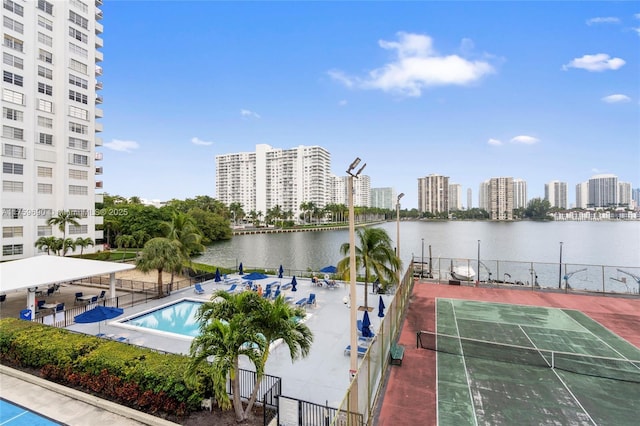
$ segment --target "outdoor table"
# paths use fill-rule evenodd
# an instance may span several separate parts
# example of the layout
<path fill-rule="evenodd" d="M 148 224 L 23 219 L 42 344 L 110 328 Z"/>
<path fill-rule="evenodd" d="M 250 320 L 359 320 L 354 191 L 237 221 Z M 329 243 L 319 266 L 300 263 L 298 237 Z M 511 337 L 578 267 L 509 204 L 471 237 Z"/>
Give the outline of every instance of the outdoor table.
<path fill-rule="evenodd" d="M 41 309 L 45 309 L 54 311 L 55 313 L 56 308 L 58 305 L 58 303 L 46 303 L 41 306 Z"/>
<path fill-rule="evenodd" d="M 78 297 L 77 300 L 84 302 L 90 302 L 93 297 L 97 297 L 99 295 L 85 295 Z"/>

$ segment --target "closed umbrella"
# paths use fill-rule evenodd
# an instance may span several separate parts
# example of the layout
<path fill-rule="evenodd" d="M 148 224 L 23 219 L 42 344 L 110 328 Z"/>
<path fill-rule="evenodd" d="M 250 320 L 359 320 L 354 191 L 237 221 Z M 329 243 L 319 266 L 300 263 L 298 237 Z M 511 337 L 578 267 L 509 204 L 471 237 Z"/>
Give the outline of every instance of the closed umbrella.
<path fill-rule="evenodd" d="M 278 273 L 278 278 L 283 278 L 283 276 L 284 270 L 282 265 L 280 265 Z"/>
<path fill-rule="evenodd" d="M 297 291 L 296 284 L 297 286 L 297 283 L 295 275 L 292 278 L 292 283 L 291 281 L 292 287 L 292 289 L 290 289 L 294 292 Z"/>
<path fill-rule="evenodd" d="M 364 313 L 362 323 L 362 336 L 367 338 L 373 336 L 371 331 L 370 328 L 371 323 L 369 318 L 368 311 L 365 310 Z"/>
<path fill-rule="evenodd" d="M 90 323 L 99 322 L 99 333 L 100 331 L 100 322 L 115 318 L 116 317 L 123 314 L 123 309 L 114 307 L 110 307 L 99 305 L 87 311 L 74 317 L 74 321 L 77 323 Z"/>
<path fill-rule="evenodd" d="M 217 267 L 215 273 L 215 277 L 214 281 L 216 282 L 220 282 L 221 280 L 220 272 L 218 268 Z"/>
<path fill-rule="evenodd" d="M 385 305 L 382 296 L 379 296 L 378 316 L 379 317 L 384 317 L 384 313 Z"/>
<path fill-rule="evenodd" d="M 243 273 L 243 266 L 242 261 L 239 265 L 239 266 L 238 270 L 240 275 L 244 274 Z"/>

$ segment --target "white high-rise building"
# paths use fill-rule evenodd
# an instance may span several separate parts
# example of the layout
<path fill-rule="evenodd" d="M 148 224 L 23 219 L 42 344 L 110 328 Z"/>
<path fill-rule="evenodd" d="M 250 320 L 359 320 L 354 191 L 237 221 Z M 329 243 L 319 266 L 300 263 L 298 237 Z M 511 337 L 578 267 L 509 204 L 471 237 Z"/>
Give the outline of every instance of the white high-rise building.
<path fill-rule="evenodd" d="M 428 212 L 434 214 L 449 211 L 449 177 L 435 174 L 431 174 L 423 178 L 418 178 L 418 212 L 423 213 Z"/>
<path fill-rule="evenodd" d="M 618 185 L 619 190 L 618 193 L 618 206 L 630 207 L 632 200 L 632 196 L 631 198 L 632 192 L 631 183 L 627 182 L 619 182 Z"/>
<path fill-rule="evenodd" d="M 261 212 L 264 217 L 270 209 L 279 206 L 283 212 L 291 211 L 296 219 L 301 212 L 300 205 L 304 202 L 312 202 L 317 208 L 323 208 L 331 201 L 332 191 L 332 176 L 330 172 L 330 153 L 320 146 L 300 146 L 289 149 L 274 148 L 265 144 L 258 144 L 255 152 L 216 155 L 216 195 L 218 200 L 225 204 L 240 203 L 246 215 L 252 211 Z"/>
<path fill-rule="evenodd" d="M 101 0 L 43 1 L 3 0 L 2 87 L 2 193 L 0 198 L 2 237 L 1 261 L 33 256 L 38 253 L 35 243 L 38 238 L 52 236 L 61 238 L 64 234 L 55 226 L 46 225 L 47 219 L 63 211 L 70 211 L 79 216 L 79 225 L 67 225 L 65 238 L 90 238 L 100 244 L 103 232 L 94 229 L 104 221 L 96 213 L 95 204 L 102 201 L 102 194 L 95 194 L 103 185 L 95 176 L 102 174 L 102 168 L 96 164 L 103 156 L 95 150 L 103 141 L 95 134 L 102 131 L 102 124 L 95 120 L 103 117 L 103 111 L 97 107 L 103 100 L 97 93 L 103 86 L 98 79 L 102 73 L 101 66 L 103 40 L 98 36 L 103 32 L 102 20 Z M 95 250 L 92 246 L 84 252 Z"/>
<path fill-rule="evenodd" d="M 618 202 L 618 177 L 612 174 L 599 174 L 591 177 L 588 182 L 589 197 L 588 198 L 588 207 L 604 207 L 604 208 L 617 206 Z"/>
<path fill-rule="evenodd" d="M 360 175 L 356 178 L 354 178 L 353 183 L 354 192 L 353 196 L 354 206 L 365 207 L 371 207 L 371 193 L 370 176 L 366 175 Z M 348 207 L 348 176 L 333 176 L 333 191 L 331 201 L 331 203 L 338 204 L 342 204 Z"/>
<path fill-rule="evenodd" d="M 462 210 L 462 189 L 460 184 L 449 184 L 449 210 Z"/>
<path fill-rule="evenodd" d="M 528 203 L 527 192 L 527 182 L 522 179 L 518 178 L 513 180 L 513 208 L 515 209 L 522 208 L 526 208 Z"/>
<path fill-rule="evenodd" d="M 472 190 L 473 189 L 469 188 L 467 190 L 467 208 L 468 210 L 472 208 Z"/>
<path fill-rule="evenodd" d="M 389 210 L 395 210 L 396 206 L 396 193 L 394 189 L 390 187 L 386 187 L 384 188 L 371 188 L 370 195 L 371 193 L 371 207 Z"/>
<path fill-rule="evenodd" d="M 489 190 L 490 180 L 487 180 L 482 182 L 479 186 L 478 204 L 479 208 L 488 212 L 489 212 L 490 208 L 490 194 Z"/>
<path fill-rule="evenodd" d="M 587 182 L 583 182 L 576 185 L 576 200 L 575 207 L 581 209 L 586 209 L 588 206 L 589 191 L 588 187 L 589 183 Z"/>
<path fill-rule="evenodd" d="M 567 183 L 554 180 L 545 185 L 545 200 L 549 201 L 551 207 L 563 209 L 568 209 L 567 192 Z"/>
<path fill-rule="evenodd" d="M 509 177 L 490 178 L 488 189 L 489 195 L 489 212 L 491 220 L 513 220 L 513 178 Z"/>

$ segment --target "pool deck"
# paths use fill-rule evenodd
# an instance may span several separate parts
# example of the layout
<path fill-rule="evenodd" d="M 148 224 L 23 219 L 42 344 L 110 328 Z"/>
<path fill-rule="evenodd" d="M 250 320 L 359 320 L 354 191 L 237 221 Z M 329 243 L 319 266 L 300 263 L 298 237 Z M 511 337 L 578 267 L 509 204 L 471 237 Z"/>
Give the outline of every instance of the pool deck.
<path fill-rule="evenodd" d="M 282 294 L 286 297 L 292 297 L 294 302 L 312 293 L 316 294 L 316 307 L 308 305 L 306 323 L 313 333 L 314 339 L 309 356 L 293 362 L 286 347 L 279 345 L 272 350 L 266 368 L 266 374 L 281 377 L 283 395 L 320 404 L 328 403 L 332 407 L 339 407 L 350 383 L 349 370 L 350 358 L 343 353 L 350 340 L 350 310 L 343 300 L 349 291 L 348 285 L 341 283 L 335 288 L 314 286 L 309 279 L 297 279 L 297 292 L 287 290 Z M 123 315 L 111 321 L 91 324 L 75 324 L 67 328 L 75 331 L 94 335 L 100 333 L 128 338 L 129 343 L 174 353 L 188 354 L 191 338 L 164 333 L 133 329 L 118 323 L 119 321 L 185 298 L 205 301 L 209 299 L 215 291 L 228 289 L 230 285 L 223 283 L 206 282 L 202 286 L 205 291 L 204 295 L 197 295 L 193 288 L 178 291 L 165 298 L 125 309 Z M 284 284 L 291 282 L 291 276 L 281 279 L 271 277 L 257 281 L 264 288 L 265 284 L 275 282 Z M 358 305 L 364 304 L 364 285 L 357 285 Z M 371 314 L 372 329 L 377 330 L 381 320 L 373 310 Z M 378 303 L 378 295 L 372 294 L 369 286 L 368 304 L 375 307 Z M 245 358 L 241 358 L 241 368 L 254 370 Z M 383 295 L 385 305 L 389 306 L 392 295 Z M 229 275 L 229 279 L 240 278 L 236 275 Z"/>

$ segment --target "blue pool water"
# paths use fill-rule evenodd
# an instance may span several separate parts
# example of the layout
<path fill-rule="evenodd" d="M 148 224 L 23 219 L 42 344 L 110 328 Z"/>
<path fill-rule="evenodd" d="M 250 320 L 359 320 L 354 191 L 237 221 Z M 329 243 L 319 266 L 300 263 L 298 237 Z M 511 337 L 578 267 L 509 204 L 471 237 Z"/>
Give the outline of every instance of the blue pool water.
<path fill-rule="evenodd" d="M 199 334 L 198 323 L 195 318 L 198 308 L 204 303 L 190 300 L 183 300 L 173 304 L 162 307 L 150 312 L 122 321 L 123 324 L 171 333 L 179 334 L 185 336 L 194 337 Z"/>
<path fill-rule="evenodd" d="M 60 423 L 36 413 L 19 405 L 15 404 L 4 399 L 0 399 L 0 425 L 15 426 L 37 426 L 64 425 L 64 423 Z"/>

